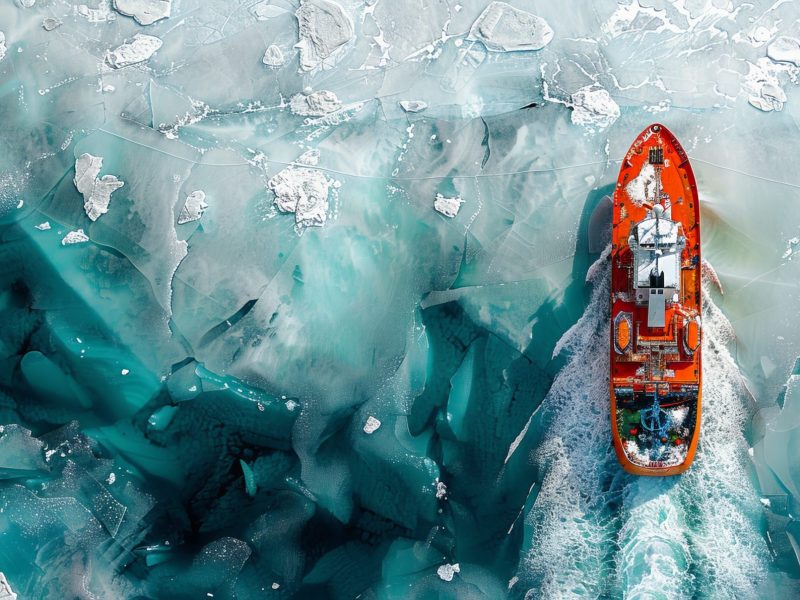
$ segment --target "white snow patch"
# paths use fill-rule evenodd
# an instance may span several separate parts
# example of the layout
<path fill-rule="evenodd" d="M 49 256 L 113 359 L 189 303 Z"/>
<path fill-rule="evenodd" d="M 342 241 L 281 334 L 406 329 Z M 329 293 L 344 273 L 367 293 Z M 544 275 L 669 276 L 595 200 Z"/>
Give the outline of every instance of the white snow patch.
<path fill-rule="evenodd" d="M 84 208 L 87 215 L 93 222 L 108 211 L 111 194 L 117 189 L 123 186 L 125 182 L 119 181 L 114 175 L 105 175 L 101 178 L 97 178 L 103 163 L 103 158 L 84 153 L 76 161 L 75 168 L 74 183 L 77 189 L 84 197 Z"/>
<path fill-rule="evenodd" d="M 161 19 L 169 18 L 171 10 L 171 0 L 113 0 L 114 7 L 117 11 L 126 16 L 133 17 L 140 25 L 149 25 Z"/>
<path fill-rule="evenodd" d="M 300 50 L 300 67 L 302 71 L 313 72 L 324 69 L 332 68 L 343 52 L 344 46 L 353 39 L 354 30 L 352 21 L 339 4 L 330 0 L 301 0 L 301 4 L 296 14 L 299 26 L 299 43 L 294 46 Z"/>
<path fill-rule="evenodd" d="M 454 564 L 445 564 L 438 567 L 437 572 L 437 576 L 444 581 L 452 581 L 455 574 L 460 572 L 460 566 L 458 562 Z"/>
<path fill-rule="evenodd" d="M 638 207 L 651 201 L 651 197 L 654 198 L 656 183 L 656 175 L 654 166 L 648 162 L 643 165 L 638 175 L 627 184 L 625 189 L 632 202 Z"/>
<path fill-rule="evenodd" d="M 504 2 L 495 1 L 490 4 L 472 25 L 467 39 L 481 41 L 489 51 L 499 52 L 537 50 L 544 47 L 553 39 L 554 33 L 547 22 L 542 18 L 528 12 L 515 8 Z"/>
<path fill-rule="evenodd" d="M 381 421 L 376 418 L 372 416 L 369 416 L 363 428 L 364 433 L 371 434 L 375 432 L 381 425 Z"/>
<path fill-rule="evenodd" d="M 163 43 L 161 39 L 154 36 L 142 34 L 136 34 L 131 42 L 122 44 L 113 50 L 109 50 L 106 55 L 106 62 L 113 68 L 117 69 L 140 63 L 147 60 L 161 47 Z"/>
<path fill-rule="evenodd" d="M 453 218 L 457 215 L 464 201 L 460 196 L 452 197 L 446 197 L 441 194 L 437 193 L 436 198 L 434 201 L 434 209 L 446 217 Z"/>
<path fill-rule="evenodd" d="M 179 215 L 177 223 L 182 224 L 199 220 L 208 206 L 205 202 L 206 195 L 204 191 L 200 190 L 195 190 L 188 195 Z"/>
<path fill-rule="evenodd" d="M 66 234 L 64 238 L 61 241 L 62 246 L 77 244 L 82 243 L 89 241 L 89 237 L 85 234 L 83 229 L 77 229 L 79 230 L 72 231 Z"/>

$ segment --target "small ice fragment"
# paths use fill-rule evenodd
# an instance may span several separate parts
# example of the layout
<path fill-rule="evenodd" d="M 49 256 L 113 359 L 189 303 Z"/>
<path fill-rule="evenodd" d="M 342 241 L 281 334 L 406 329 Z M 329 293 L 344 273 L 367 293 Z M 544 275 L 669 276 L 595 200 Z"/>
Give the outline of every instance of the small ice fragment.
<path fill-rule="evenodd" d="M 262 21 L 279 16 L 287 12 L 285 8 L 272 4 L 267 0 L 256 5 L 253 10 L 257 20 Z"/>
<path fill-rule="evenodd" d="M 766 508 L 770 508 L 771 506 L 771 502 L 769 498 L 760 498 L 760 501 L 762 505 Z"/>
<path fill-rule="evenodd" d="M 149 25 L 159 20 L 170 16 L 171 8 L 171 0 L 113 0 L 114 8 L 120 13 L 126 16 L 133 17 L 140 25 Z"/>
<path fill-rule="evenodd" d="M 434 202 L 434 209 L 446 217 L 453 218 L 457 215 L 463 202 L 460 196 L 452 197 L 454 198 L 444 197 L 442 194 L 438 193 Z"/>
<path fill-rule="evenodd" d="M 544 47 L 553 39 L 554 33 L 547 22 L 542 18 L 525 11 L 515 8 L 504 2 L 494 1 L 481 14 L 471 27 L 467 40 L 480 40 L 488 50 L 496 52 L 538 50 Z"/>
<path fill-rule="evenodd" d="M 89 241 L 89 237 L 85 234 L 83 229 L 78 229 L 78 230 L 69 232 L 65 236 L 61 241 L 62 246 L 77 244 L 82 243 Z"/>
<path fill-rule="evenodd" d="M 437 576 L 444 581 L 452 581 L 455 574 L 460 572 L 460 566 L 458 562 L 454 564 L 445 564 L 438 567 L 437 572 Z"/>
<path fill-rule="evenodd" d="M 285 406 L 289 411 L 293 411 L 297 408 L 298 404 L 296 401 L 290 399 L 285 402 Z"/>
<path fill-rule="evenodd" d="M 509 580 L 508 584 L 508 588 L 509 590 L 513 588 L 519 580 L 519 576 L 514 576 Z"/>
<path fill-rule="evenodd" d="M 381 425 L 381 421 L 376 418 L 372 416 L 369 416 L 364 426 L 363 427 L 363 431 L 367 434 L 371 434 L 375 432 Z"/>
<path fill-rule="evenodd" d="M 129 369 L 125 368 L 123 368 L 122 370 L 121 368 L 120 374 L 124 376 L 128 375 L 130 373 Z"/>
<path fill-rule="evenodd" d="M 429 106 L 423 101 L 400 101 L 399 103 L 403 110 L 408 113 L 414 113 L 424 111 Z"/>
<path fill-rule="evenodd" d="M 0 571 L 0 600 L 17 600 L 17 594 L 12 591 L 11 587 L 6 578 L 4 574 Z"/>
<path fill-rule="evenodd" d="M 283 53 L 277 45 L 271 44 L 266 50 L 261 63 L 271 67 L 279 67 L 283 65 L 285 60 Z"/>
<path fill-rule="evenodd" d="M 612 124 L 620 115 L 620 110 L 618 105 L 611 97 L 607 90 L 593 85 L 588 85 L 576 91 L 571 97 L 571 102 L 573 109 L 571 117 L 572 124 L 587 126 L 596 126 L 600 128 L 605 128 Z"/>
<path fill-rule="evenodd" d="M 750 447 L 749 449 L 748 447 L 748 454 L 751 458 L 752 457 L 754 456 L 754 448 Z"/>
<path fill-rule="evenodd" d="M 0 61 L 2 61 L 6 54 L 7 50 L 5 34 L 1 31 L 0 32 Z"/>
<path fill-rule="evenodd" d="M 177 223 L 182 224 L 199 220 L 208 206 L 205 202 L 205 193 L 201 190 L 195 190 L 188 195 L 179 215 Z"/>
<path fill-rule="evenodd" d="M 113 68 L 117 69 L 140 63 L 149 59 L 163 44 L 162 40 L 157 37 L 143 34 L 136 34 L 131 42 L 122 44 L 113 50 L 109 50 L 106 55 L 106 62 Z"/>
<path fill-rule="evenodd" d="M 300 50 L 300 67 L 302 71 L 314 71 L 331 68 L 342 53 L 343 48 L 353 37 L 354 30 L 352 21 L 339 4 L 330 0 L 301 0 L 300 7 L 295 14 L 299 25 L 299 43 L 294 46 Z"/>
<path fill-rule="evenodd" d="M 42 27 L 47 31 L 52 31 L 61 26 L 63 23 L 62 21 L 56 18 L 50 17 L 46 17 L 42 23 Z"/>
<path fill-rule="evenodd" d="M 327 219 L 331 182 L 322 172 L 314 169 L 292 165 L 279 172 L 268 181 L 267 186 L 275 195 L 274 204 L 282 212 L 294 212 L 297 225 L 302 226 L 323 226 Z"/>
<path fill-rule="evenodd" d="M 290 109 L 294 114 L 306 116 L 322 116 L 337 110 L 342 106 L 335 93 L 330 91 L 324 90 L 313 92 L 309 90 L 301 94 L 297 94 L 292 97 L 290 101 Z"/>
<path fill-rule="evenodd" d="M 97 178 L 103 163 L 103 158 L 84 153 L 76 161 L 75 167 L 74 184 L 84 198 L 84 208 L 87 215 L 93 222 L 108 211 L 111 194 L 117 189 L 123 186 L 123 182 L 111 175 L 104 175 L 101 179 Z"/>
<path fill-rule="evenodd" d="M 788 62 L 800 67 L 800 40 L 786 36 L 780 36 L 773 41 L 767 48 L 767 56 L 772 60 L 776 62 Z"/>
<path fill-rule="evenodd" d="M 35 226 L 36 229 L 42 231 L 50 230 L 51 228 L 49 221 L 45 221 L 45 222 L 39 224 Z"/>
<path fill-rule="evenodd" d="M 280 588 L 280 584 L 276 582 L 274 582 L 271 584 L 271 588 L 274 590 L 276 590 Z"/>
<path fill-rule="evenodd" d="M 448 491 L 446 485 L 437 478 L 435 479 L 436 486 L 436 492 L 435 494 L 437 499 L 446 499 Z"/>
<path fill-rule="evenodd" d="M 102 91 L 106 93 L 109 93 L 115 91 L 115 86 L 109 84 L 102 87 Z"/>
<path fill-rule="evenodd" d="M 21 5 L 26 8 L 30 8 L 34 6 L 36 1 L 37 0 L 20 0 Z"/>
<path fill-rule="evenodd" d="M 116 476 L 114 472 L 111 472 L 108 476 L 106 480 L 106 482 L 110 485 L 114 484 L 116 480 Z"/>

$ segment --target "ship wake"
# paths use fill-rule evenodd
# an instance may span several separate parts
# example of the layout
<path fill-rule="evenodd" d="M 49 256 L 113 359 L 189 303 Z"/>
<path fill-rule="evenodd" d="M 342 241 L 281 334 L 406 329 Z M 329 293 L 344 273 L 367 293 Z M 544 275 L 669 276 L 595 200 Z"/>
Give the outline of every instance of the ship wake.
<path fill-rule="evenodd" d="M 590 269 L 586 281 L 594 288 L 585 315 L 561 338 L 554 353 L 568 356 L 543 404 L 548 431 L 533 457 L 544 477 L 526 521 L 531 534 L 530 551 L 521 561 L 519 579 L 526 598 L 561 597 L 688 598 L 700 592 L 712 598 L 756 598 L 768 565 L 767 545 L 759 531 L 760 505 L 748 471 L 747 443 L 743 435 L 749 398 L 743 379 L 726 345 L 733 340 L 733 328 L 705 289 L 703 313 L 703 409 L 701 438 L 696 458 L 689 472 L 675 477 L 637 477 L 623 472 L 616 459 L 611 442 L 608 371 L 610 265 L 605 252 Z"/>

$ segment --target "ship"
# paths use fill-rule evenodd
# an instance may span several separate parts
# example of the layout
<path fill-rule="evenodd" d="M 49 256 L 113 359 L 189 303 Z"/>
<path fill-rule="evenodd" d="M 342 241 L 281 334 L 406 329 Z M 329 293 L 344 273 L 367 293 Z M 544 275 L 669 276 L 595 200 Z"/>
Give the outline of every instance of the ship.
<path fill-rule="evenodd" d="M 687 154 L 673 134 L 661 124 L 652 124 L 637 137 L 623 159 L 613 197 L 612 243 L 611 248 L 610 409 L 613 443 L 617 457 L 625 471 L 636 475 L 657 476 L 677 475 L 687 470 L 694 460 L 699 440 L 701 416 L 701 348 L 702 344 L 700 215 L 696 182 Z"/>

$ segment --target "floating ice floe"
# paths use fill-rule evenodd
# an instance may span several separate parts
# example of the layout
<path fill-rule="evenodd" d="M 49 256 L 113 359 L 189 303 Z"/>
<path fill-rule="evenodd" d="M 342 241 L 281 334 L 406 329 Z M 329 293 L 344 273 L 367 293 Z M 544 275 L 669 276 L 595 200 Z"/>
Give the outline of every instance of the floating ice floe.
<path fill-rule="evenodd" d="M 17 595 L 12 589 L 4 574 L 0 571 L 0 600 L 17 600 Z"/>
<path fill-rule="evenodd" d="M 369 416 L 363 428 L 364 433 L 371 434 L 375 432 L 381 425 L 381 421 L 376 418 L 372 416 Z"/>
<path fill-rule="evenodd" d="M 39 224 L 35 226 L 36 229 L 42 231 L 50 230 L 51 226 L 49 222 L 45 220 L 45 222 Z"/>
<path fill-rule="evenodd" d="M 571 120 L 573 124 L 592 127 L 606 128 L 619 118 L 620 114 L 619 107 L 606 90 L 593 84 L 579 89 L 571 96 L 572 111 Z"/>
<path fill-rule="evenodd" d="M 437 193 L 434 203 L 434 209 L 446 217 L 453 218 L 457 215 L 464 201 L 460 196 L 452 197 L 446 197 L 441 194 Z"/>
<path fill-rule="evenodd" d="M 749 70 L 744 80 L 742 88 L 748 95 L 748 102 L 754 107 L 765 112 L 781 111 L 787 99 L 785 92 L 781 87 L 777 75 L 784 67 L 775 64 L 766 58 L 762 58 L 756 63 L 748 63 Z"/>
<path fill-rule="evenodd" d="M 472 26 L 467 39 L 481 41 L 488 50 L 498 52 L 536 50 L 543 48 L 553 39 L 554 33 L 547 22 L 542 18 L 528 12 L 513 7 L 503 2 L 492 2 L 481 14 Z"/>
<path fill-rule="evenodd" d="M 441 500 L 446 499 L 448 491 L 445 483 L 441 482 L 437 477 L 435 481 L 436 487 L 436 493 L 435 491 L 436 498 Z"/>
<path fill-rule="evenodd" d="M 342 54 L 343 48 L 353 37 L 354 30 L 352 21 L 339 4 L 330 0 L 301 0 L 301 4 L 296 14 L 299 25 L 299 35 L 300 41 L 294 46 L 300 50 L 300 68 L 304 71 L 312 71 L 331 68 Z"/>
<path fill-rule="evenodd" d="M 50 17 L 46 17 L 42 22 L 42 27 L 47 31 L 52 31 L 61 26 L 63 23 L 62 21 L 56 18 Z"/>
<path fill-rule="evenodd" d="M 157 37 L 143 34 L 136 34 L 131 42 L 123 44 L 113 50 L 109 50 L 106 55 L 106 62 L 113 68 L 117 69 L 140 63 L 148 60 L 161 47 L 163 43 L 161 39 Z"/>
<path fill-rule="evenodd" d="M 97 178 L 103 163 L 103 158 L 84 153 L 76 160 L 74 182 L 77 189 L 84 197 L 84 208 L 88 217 L 93 221 L 108 211 L 111 194 L 117 189 L 123 186 L 124 182 L 118 180 L 116 176 L 110 175 L 105 175 L 101 178 Z"/>
<path fill-rule="evenodd" d="M 424 111 L 429 106 L 423 101 L 400 101 L 399 103 L 401 107 L 405 112 L 410 113 L 414 113 Z"/>
<path fill-rule="evenodd" d="M 438 567 L 437 572 L 437 576 L 444 581 L 452 581 L 455 574 L 460 572 L 460 566 L 458 562 L 454 564 L 445 564 Z"/>
<path fill-rule="evenodd" d="M 781 36 L 774 40 L 767 48 L 767 56 L 774 61 L 781 62 L 791 63 L 800 68 L 800 40 L 785 36 Z"/>
<path fill-rule="evenodd" d="M 279 67 L 283 65 L 285 60 L 281 49 L 276 45 L 272 43 L 266 50 L 261 63 L 271 67 Z"/>
<path fill-rule="evenodd" d="M 159 20 L 170 16 L 171 8 L 171 0 L 113 0 L 114 8 L 120 13 L 126 16 L 133 17 L 136 21 L 142 25 L 149 25 Z"/>
<path fill-rule="evenodd" d="M 116 20 L 116 15 L 110 9 L 110 4 L 109 0 L 104 0 L 100 2 L 96 8 L 87 6 L 86 4 L 82 4 L 77 7 L 76 12 L 90 22 L 96 23 L 112 21 Z"/>
<path fill-rule="evenodd" d="M 325 176 L 322 172 L 311 167 L 317 164 L 318 153 L 311 151 L 301 156 L 296 162 L 278 173 L 269 180 L 267 186 L 275 195 L 274 204 L 280 212 L 295 213 L 295 219 L 297 227 L 320 226 L 324 225 L 327 219 L 329 204 L 329 197 L 339 184 Z"/>
<path fill-rule="evenodd" d="M 177 223 L 182 224 L 199 220 L 205 210 L 209 207 L 205 202 L 206 194 L 201 190 L 195 190 L 188 195 L 179 215 Z"/>
<path fill-rule="evenodd" d="M 295 114 L 305 116 L 322 116 L 340 109 L 342 106 L 335 93 L 327 90 L 322 90 L 315 92 L 295 94 L 290 101 L 290 109 Z"/>
<path fill-rule="evenodd" d="M 1 62 L 4 58 L 6 54 L 7 50 L 5 34 L 1 31 L 0 32 L 0 60 Z"/>
<path fill-rule="evenodd" d="M 89 237 L 85 234 L 83 229 L 78 229 L 78 230 L 68 232 L 61 241 L 61 246 L 83 243 L 89 241 Z"/>

